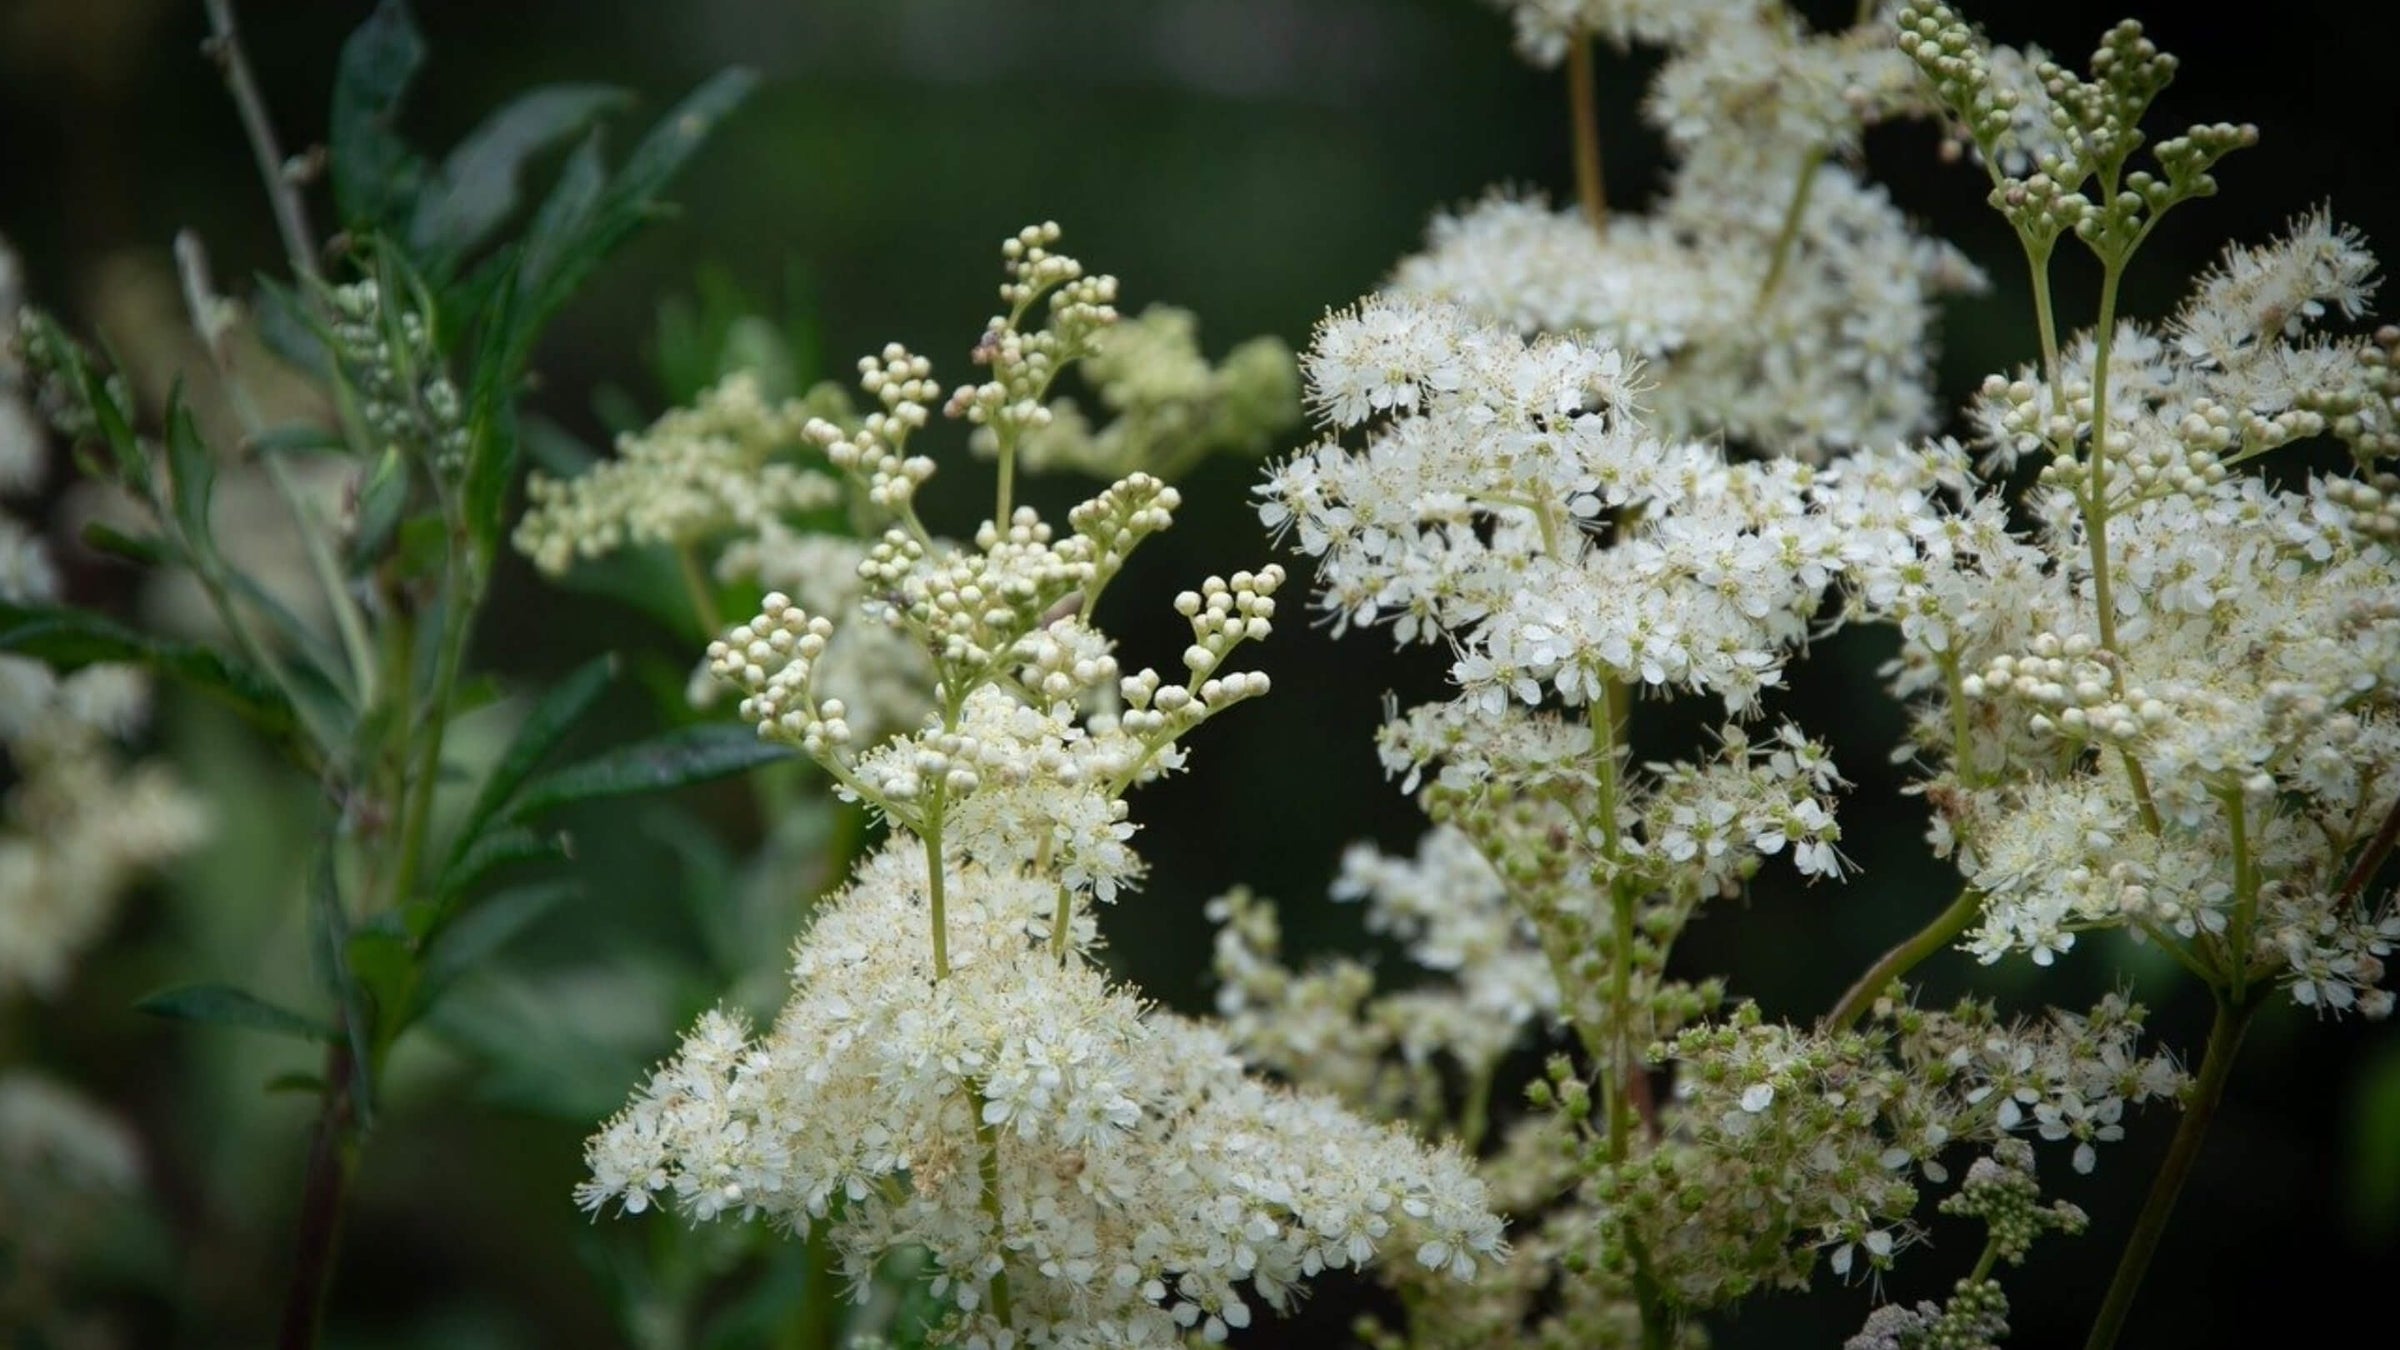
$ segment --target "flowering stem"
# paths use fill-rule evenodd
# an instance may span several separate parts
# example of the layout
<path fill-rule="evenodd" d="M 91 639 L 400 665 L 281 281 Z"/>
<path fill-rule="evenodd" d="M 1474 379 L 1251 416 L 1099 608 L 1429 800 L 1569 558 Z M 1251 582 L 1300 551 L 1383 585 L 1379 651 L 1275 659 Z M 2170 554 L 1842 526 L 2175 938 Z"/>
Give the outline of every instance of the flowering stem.
<path fill-rule="evenodd" d="M 1826 1030 L 1839 1032 L 1852 1027 L 1891 983 L 1951 943 L 1972 924 L 1980 912 L 1983 896 L 1972 888 L 1965 888 L 1953 902 L 1920 931 L 1891 949 L 1850 987 L 1823 1020 Z"/>
<path fill-rule="evenodd" d="M 1963 786 L 1975 786 L 1977 776 L 1972 753 L 1971 731 L 1959 657 L 1954 646 L 1940 654 L 1939 661 L 1945 682 L 1952 741 L 1952 761 L 1954 770 Z"/>
<path fill-rule="evenodd" d="M 2260 893 L 2256 860 L 2249 836 L 2245 795 L 2239 785 L 2221 795 L 2228 819 L 2230 851 L 2236 901 L 2227 937 L 2226 978 L 2230 979 L 2231 997 L 2238 1002 L 2247 996 L 2253 930 Z"/>
<path fill-rule="evenodd" d="M 2107 540 L 2108 379 L 2116 305 L 2123 268 L 2121 260 L 2109 262 L 2104 268 L 2096 330 L 2092 381 L 2092 431 L 2083 512 L 2091 557 L 2097 623 L 2102 647 L 2111 655 L 2110 667 L 2116 691 L 2121 697 L 2126 688 L 2122 652 L 2117 633 L 2111 562 Z M 2146 774 L 2130 747 L 2122 752 L 2123 765 L 2145 828 L 2155 836 L 2164 828 Z"/>
<path fill-rule="evenodd" d="M 2258 1004 L 2256 1000 L 2233 1000 L 2220 989 L 2201 1071 L 2191 1090 L 2184 1115 L 2123 1252 L 2103 1304 L 2085 1344 L 2085 1350 L 2112 1350 L 2224 1093 L 2239 1048 Z"/>
<path fill-rule="evenodd" d="M 1596 77 L 1591 37 L 1579 33 L 1569 44 L 1567 60 L 1569 80 L 1575 175 L 1579 198 L 1585 216 L 1595 231 L 1605 231 L 1607 210 L 1602 174 L 1597 115 Z"/>
<path fill-rule="evenodd" d="M 1795 249 L 1800 227 L 1826 154 L 1822 147 L 1811 151 L 1802 165 L 1773 247 L 1770 264 L 1756 299 L 1756 307 L 1763 308 L 1779 286 Z"/>
<path fill-rule="evenodd" d="M 994 523 L 997 528 L 1005 530 L 1012 512 L 1015 459 L 1014 437 L 998 434 L 995 513 Z"/>
<path fill-rule="evenodd" d="M 1000 1185 L 997 1132 L 983 1116 L 985 1101 L 979 1089 L 971 1093 L 981 1186 L 981 1204 L 992 1225 L 995 1245 L 1000 1242 L 1004 1231 L 1004 1213 L 1000 1193 Z M 994 1313 L 1005 1328 L 1012 1324 L 1010 1287 L 1004 1265 L 991 1276 L 990 1292 Z"/>
<path fill-rule="evenodd" d="M 928 896 L 931 919 L 934 977 L 936 981 L 946 979 L 950 973 L 946 937 L 945 882 L 938 816 L 929 819 L 921 836 L 928 875 Z"/>
<path fill-rule="evenodd" d="M 696 617 L 704 633 L 712 637 L 725 632 L 725 625 L 714 595 L 694 550 L 687 544 L 678 544 L 674 550 L 681 578 Z"/>

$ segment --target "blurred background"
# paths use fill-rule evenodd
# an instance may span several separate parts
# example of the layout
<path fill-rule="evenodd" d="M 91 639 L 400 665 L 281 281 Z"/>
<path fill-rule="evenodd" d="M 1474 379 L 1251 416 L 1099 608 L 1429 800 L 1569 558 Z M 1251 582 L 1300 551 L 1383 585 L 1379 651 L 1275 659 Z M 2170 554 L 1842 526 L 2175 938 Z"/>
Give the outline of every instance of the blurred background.
<path fill-rule="evenodd" d="M 778 322 L 806 374 L 844 374 L 854 354 L 900 339 L 956 380 L 993 304 L 998 241 L 1029 221 L 1060 220 L 1069 252 L 1123 279 L 1128 310 L 1159 300 L 1197 309 L 1212 355 L 1261 332 L 1302 347 L 1317 316 L 1373 287 L 1418 240 L 1429 213 L 1504 183 L 1569 191 L 1563 80 L 1515 59 L 1503 16 L 1465 0 L 420 0 L 431 57 L 407 116 L 418 143 L 447 146 L 506 96 L 541 80 L 603 80 L 641 93 L 614 144 L 714 69 L 742 62 L 767 81 L 670 194 L 684 209 L 634 241 L 555 328 L 539 360 L 541 412 L 594 445 L 687 392 L 660 369 L 661 304 L 749 308 Z M 772 1011 L 781 950 L 846 821 L 826 811 L 777 826 L 733 787 L 578 818 L 580 899 L 516 938 L 393 1066 L 390 1110 L 369 1143 L 333 1294 L 328 1342 L 348 1347 L 771 1344 L 743 1307 L 790 1273 L 771 1245 L 649 1218 L 591 1222 L 571 1204 L 583 1139 L 697 1012 L 724 998 Z M 0 1010 L 0 1062 L 38 1063 L 122 1113 L 138 1136 L 148 1198 L 112 1216 L 72 1292 L 106 1345 L 231 1346 L 264 1342 L 280 1297 L 310 1098 L 263 1088 L 313 1059 L 305 1046 L 144 1019 L 130 1003 L 159 984 L 218 978 L 306 996 L 299 895 L 314 813 L 309 791 L 202 707 L 171 704 L 157 735 L 224 809 L 206 852 L 128 905 L 111 938 L 59 997 Z M 32 298 L 123 349 L 183 329 L 168 244 L 180 227 L 205 236 L 227 287 L 282 264 L 239 125 L 199 44 L 198 0 L 0 0 L 0 231 L 24 256 Z M 2388 1282 L 2400 1268 L 2400 1036 L 2283 1007 L 2260 1021 L 2124 1345 L 2278 1344 L 2388 1323 Z M 1409 701 L 1438 687 L 1439 667 L 1291 622 L 1257 656 L 1279 689 L 1200 737 L 1191 774 L 1136 799 L 1151 880 L 1103 919 L 1120 970 L 1167 1005 L 1208 1005 L 1206 898 L 1242 882 L 1283 900 L 1293 954 L 1362 942 L 1353 914 L 1323 897 L 1345 841 L 1411 847 L 1418 819 L 1375 766 L 1370 738 L 1386 689 Z M 2186 64 L 2152 126 L 2248 120 L 2264 141 L 2220 170 L 2226 196 L 2173 213 L 2128 282 L 2126 312 L 2160 314 L 2226 238 L 2256 241 L 2319 202 L 2384 246 L 2400 246 L 2388 7 L 2292 0 L 2231 22 L 2159 0 L 1970 6 L 2002 38 L 2080 57 L 2129 8 Z M 1864 871 L 1844 887 L 1801 888 L 1781 869 L 1705 920 L 1678 955 L 1690 971 L 1725 969 L 1773 1015 L 1806 1019 L 1950 895 L 1887 753 L 1902 724 L 1882 700 L 1859 696 L 1890 644 L 1858 632 L 1802 666 L 1784 709 L 1831 742 L 1854 788 L 1844 846 Z M 1986 267 L 1996 287 L 1950 311 L 1942 367 L 1946 403 L 2034 350 L 2021 267 L 1973 169 L 1940 164 L 1930 128 L 1880 130 L 1869 142 L 1871 176 Z M 608 600 L 541 585 L 513 558 L 473 655 L 483 668 L 534 685 L 611 646 L 654 688 L 676 688 L 696 655 L 683 637 Z M 2049 1180 L 2094 1215 L 2093 1236 L 2047 1244 L 2011 1286 L 2020 1346 L 2078 1341 L 2173 1121 L 2154 1111 L 2085 1179 L 2046 1159 Z M 1182 644 L 1164 598 L 1207 572 L 1254 566 L 1272 554 L 1245 502 L 1252 466 L 1213 462 L 1186 484 L 1182 525 L 1148 548 L 1107 615 L 1137 663 L 1165 663 Z M 2207 1000 L 2134 949 L 2089 943 L 2049 972 L 1941 958 L 1924 969 L 1938 990 L 1975 981 L 2017 1007 L 2080 1006 L 2129 981 L 2171 1044 L 2198 1046 Z M 365 0 L 283 0 L 241 6 L 254 58 L 288 145 L 320 139 L 335 53 Z M 1762 1301 L 1714 1327 L 1724 1346 L 1836 1345 L 1866 1313 L 1869 1290 Z M 1610 54 L 1601 69 L 1609 192 L 1637 208 L 1662 169 L 1635 107 L 1647 63 Z M 1250 1344 L 1324 1344 L 1373 1301 L 1365 1289 L 1327 1285 L 1293 1322 L 1254 1329 Z M 1901 1264 L 1887 1296 L 1942 1297 L 1974 1247 L 1937 1241 Z M 652 729 L 659 704 L 634 680 L 589 743 Z M 1645 754 L 1673 754 L 1706 710 L 1665 708 L 1642 718 Z M 787 831 L 788 875 L 744 879 L 733 865 L 773 827 Z M 2061 267 L 2067 321 L 2089 316 L 2090 278 Z M 958 457 L 940 481 L 972 502 L 986 471 Z M 1092 485 L 1051 481 L 1034 498 L 1059 508 Z"/>

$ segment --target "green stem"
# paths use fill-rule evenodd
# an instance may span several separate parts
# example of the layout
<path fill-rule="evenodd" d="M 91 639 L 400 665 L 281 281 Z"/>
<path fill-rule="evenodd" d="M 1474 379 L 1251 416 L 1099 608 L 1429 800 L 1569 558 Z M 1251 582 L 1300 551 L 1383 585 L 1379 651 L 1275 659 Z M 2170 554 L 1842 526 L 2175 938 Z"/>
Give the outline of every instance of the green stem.
<path fill-rule="evenodd" d="M 1005 532 L 1013 509 L 1013 489 L 1015 465 L 1015 450 L 1014 437 L 996 433 L 998 442 L 994 525 Z"/>
<path fill-rule="evenodd" d="M 2091 448 L 2086 469 L 2086 491 L 2082 504 L 2090 553 L 2100 642 L 2111 658 L 2110 665 L 2114 686 L 2120 697 L 2127 689 L 2113 598 L 2113 568 L 2107 540 L 2109 505 L 2107 496 L 2108 440 L 2108 379 L 2119 285 L 2123 269 L 2121 263 L 2109 263 L 2104 269 L 2096 328 L 2093 373 Z M 2130 748 L 2122 750 L 2122 760 L 2144 827 L 2155 836 L 2164 827 L 2143 767 Z"/>
<path fill-rule="evenodd" d="M 1996 1235 L 1988 1238 L 1968 1278 L 1969 1283 L 1979 1284 L 1988 1279 L 1999 1257 L 2001 1248 L 2000 1239 Z"/>
<path fill-rule="evenodd" d="M 1977 771 L 1973 760 L 1971 730 L 1959 656 L 1954 646 L 1940 654 L 1939 662 L 1944 676 L 1952 742 L 1953 767 L 1962 785 L 1972 787 L 1977 782 Z"/>
<path fill-rule="evenodd" d="M 931 918 L 934 977 L 936 981 L 948 978 L 950 971 L 946 934 L 945 881 L 938 817 L 926 821 L 927 828 L 921 837 L 928 871 L 928 895 Z"/>
<path fill-rule="evenodd" d="M 1969 928 L 1981 912 L 1982 895 L 1972 888 L 1963 889 L 1951 904 L 1917 933 L 1891 949 L 1851 986 L 1824 1019 L 1825 1029 L 1838 1032 L 1852 1027 L 1889 985 L 1929 957 L 1948 946 Z"/>
<path fill-rule="evenodd" d="M 2220 796 L 2228 818 L 2231 863 L 2235 893 L 2235 910 L 2227 935 L 2226 975 L 2229 979 L 2232 999 L 2238 1003 L 2247 998 L 2252 949 L 2252 932 L 2260 899 L 2260 881 L 2249 833 L 2246 804 L 2242 788 L 2237 785 Z"/>
<path fill-rule="evenodd" d="M 1821 147 L 1811 151 L 1802 165 L 1774 244 L 1769 267 L 1756 298 L 1756 308 L 1763 308 L 1778 288 L 1796 248 L 1798 233 L 1827 152 Z"/>
<path fill-rule="evenodd" d="M 2086 1341 L 2086 1350 L 2112 1350 L 2221 1101 L 2240 1046 L 2258 1003 L 2232 1000 L 2218 990 L 2215 1013 L 2200 1072 L 2185 1106 L 2185 1113 L 2125 1247 L 2101 1309 Z"/>
<path fill-rule="evenodd" d="M 478 587 L 462 577 L 445 597 L 430 706 L 423 724 L 413 732 L 418 738 L 403 811 L 397 877 L 391 899 L 394 904 L 407 903 L 422 868 L 455 688 L 458 681 Z M 454 552 L 452 576 L 463 571 L 463 559 Z"/>
<path fill-rule="evenodd" d="M 330 543 L 279 456 L 269 453 L 259 456 L 261 464 L 292 519 L 319 587 L 325 594 L 352 671 L 360 708 L 373 706 L 377 695 L 376 664 L 364 617 L 348 589 Z"/>
<path fill-rule="evenodd" d="M 722 634 L 726 628 L 712 589 L 695 552 L 688 544 L 677 544 L 674 549 L 680 575 L 695 616 L 705 634 L 712 637 Z"/>
<path fill-rule="evenodd" d="M 985 1101 L 979 1089 L 970 1093 L 977 1144 L 982 1206 L 992 1225 L 995 1245 L 1001 1242 L 1004 1231 L 1004 1212 L 1001 1200 L 997 1132 L 983 1117 Z M 1004 1263 L 993 1275 L 990 1282 L 990 1295 L 994 1313 L 1004 1327 L 1012 1326 L 1011 1292 Z"/>
<path fill-rule="evenodd" d="M 1570 42 L 1567 56 L 1575 178 L 1582 210 L 1594 231 L 1606 231 L 1607 209 L 1602 173 L 1597 114 L 1596 76 L 1591 36 L 1579 33 Z"/>

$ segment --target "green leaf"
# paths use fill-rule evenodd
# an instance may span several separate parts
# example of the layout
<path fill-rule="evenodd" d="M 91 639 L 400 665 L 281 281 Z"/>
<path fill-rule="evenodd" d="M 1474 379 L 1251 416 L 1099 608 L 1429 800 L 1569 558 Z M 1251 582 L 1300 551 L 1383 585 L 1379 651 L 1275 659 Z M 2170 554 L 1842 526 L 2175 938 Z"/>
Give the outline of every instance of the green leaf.
<path fill-rule="evenodd" d="M 346 439 L 337 431 L 323 427 L 305 424 L 290 424 L 261 430 L 250 436 L 245 443 L 250 452 L 260 454 L 302 454 L 347 453 L 350 447 Z"/>
<path fill-rule="evenodd" d="M 315 1073 L 300 1071 L 288 1071 L 274 1076 L 265 1083 L 262 1090 L 269 1094 L 290 1092 L 313 1095 L 323 1093 L 325 1080 Z"/>
<path fill-rule="evenodd" d="M 415 994 L 419 967 L 411 939 L 402 931 L 361 926 L 347 940 L 344 953 L 349 970 L 374 1009 L 375 1042 L 379 1047 L 388 1046 L 413 1020 L 418 1010 Z"/>
<path fill-rule="evenodd" d="M 337 66 L 329 123 L 330 170 L 335 203 L 345 226 L 379 227 L 397 220 L 416 197 L 426 169 L 421 159 L 407 148 L 393 125 L 406 90 L 423 62 L 426 48 L 405 0 L 383 0 L 345 43 Z"/>
<path fill-rule="evenodd" d="M 412 487 L 412 476 L 406 458 L 397 444 L 387 446 L 369 475 L 357 490 L 357 522 L 346 552 L 345 565 L 353 575 L 367 573 L 382 556 L 406 510 Z"/>
<path fill-rule="evenodd" d="M 173 556 L 166 541 L 150 536 L 138 536 L 117 529 L 95 519 L 86 523 L 81 532 L 82 543 L 94 550 L 142 565 L 162 565 Z"/>
<path fill-rule="evenodd" d="M 660 791 L 741 773 L 766 763 L 793 757 L 793 751 L 759 740 L 752 726 L 724 723 L 703 723 L 629 745 L 529 782 L 508 814 L 511 819 L 526 820 L 563 805 L 590 800 Z"/>
<path fill-rule="evenodd" d="M 435 888 L 437 896 L 454 899 L 491 873 L 502 868 L 534 862 L 562 860 L 570 855 L 562 835 L 539 833 L 525 827 L 509 826 L 484 832 L 474 837 L 444 870 Z"/>
<path fill-rule="evenodd" d="M 586 713 L 616 675 L 619 666 L 614 655 L 601 655 L 570 673 L 537 702 L 487 776 L 461 827 L 445 873 L 457 870 L 481 841 L 485 826 L 496 817 L 532 773 Z"/>
<path fill-rule="evenodd" d="M 173 507 L 184 538 L 202 557 L 214 557 L 215 550 L 210 511 L 216 467 L 214 457 L 201 437 L 196 423 L 178 388 L 170 395 L 167 412 L 168 449 Z"/>
<path fill-rule="evenodd" d="M 441 272 L 472 252 L 519 207 L 525 167 L 532 157 L 586 128 L 596 117 L 628 100 L 624 90 L 601 84 L 552 85 L 531 90 L 492 114 L 452 150 L 418 202 L 407 234 L 411 249 Z"/>
<path fill-rule="evenodd" d="M 334 1029 L 317 1020 L 265 1000 L 246 991 L 223 984 L 195 984 L 166 989 L 145 996 L 133 1005 L 140 1011 L 159 1017 L 272 1033 L 321 1042 L 332 1040 Z"/>
<path fill-rule="evenodd" d="M 426 961 L 429 996 L 490 958 L 510 940 L 558 904 L 579 894 L 582 887 L 572 880 L 556 879 L 507 889 L 479 903 L 448 926 L 439 934 Z"/>
<path fill-rule="evenodd" d="M 82 610 L 26 607 L 0 602 L 0 648 L 43 660 L 65 672 L 100 663 L 120 662 L 138 665 L 164 677 L 182 681 L 223 702 L 274 739 L 291 741 L 301 725 L 295 709 L 283 692 L 263 674 L 207 646 L 148 635 Z"/>

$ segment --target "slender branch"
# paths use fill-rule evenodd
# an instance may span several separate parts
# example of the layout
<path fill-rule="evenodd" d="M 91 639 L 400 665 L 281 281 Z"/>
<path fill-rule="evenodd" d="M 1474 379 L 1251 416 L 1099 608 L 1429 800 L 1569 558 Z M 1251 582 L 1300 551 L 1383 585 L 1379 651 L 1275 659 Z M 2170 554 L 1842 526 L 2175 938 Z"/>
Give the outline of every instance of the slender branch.
<path fill-rule="evenodd" d="M 726 632 L 726 626 L 712 589 L 695 552 L 688 544 L 678 544 L 674 550 L 681 578 L 695 615 L 704 632 L 713 637 Z"/>
<path fill-rule="evenodd" d="M 2221 1101 L 2244 1035 L 2258 1005 L 2256 1001 L 2236 1002 L 2220 992 L 2200 1074 L 2193 1086 L 2184 1115 L 2126 1245 L 2103 1304 L 2086 1341 L 2086 1350 L 2112 1350 Z"/>
<path fill-rule="evenodd" d="M 2339 899 L 2346 904 L 2355 903 L 2400 841 L 2400 798 L 2396 798 L 2373 839 L 2357 857 L 2342 886 Z"/>
<path fill-rule="evenodd" d="M 347 1190 L 356 1160 L 354 1132 L 356 1119 L 351 1093 L 355 1065 L 348 1036 L 339 1029 L 327 1052 L 319 1118 L 313 1127 L 298 1225 L 297 1251 L 288 1288 L 278 1350 L 311 1350 L 316 1345 L 341 1227 Z"/>
<path fill-rule="evenodd" d="M 1755 308 L 1763 308 L 1777 290 L 1795 251 L 1800 228 L 1827 152 L 1821 147 L 1811 151 L 1802 166 L 1774 243 L 1769 267 L 1756 298 Z"/>
<path fill-rule="evenodd" d="M 1979 916 L 1983 897 L 1980 892 L 1969 887 L 1919 932 L 1889 950 L 1849 988 L 1824 1019 L 1826 1029 L 1834 1031 L 1848 1030 L 1872 1006 L 1874 1001 L 1895 980 L 1954 941 Z"/>
<path fill-rule="evenodd" d="M 1595 231 L 1606 230 L 1607 208 L 1602 172 L 1597 113 L 1596 75 L 1591 37 L 1580 33 L 1570 42 L 1567 59 L 1570 91 L 1570 111 L 1576 185 L 1583 212 Z"/>
<path fill-rule="evenodd" d="M 294 275 L 314 289 L 323 279 L 315 258 L 314 236 L 296 183 L 286 171 L 286 162 L 239 36 L 230 0 L 204 0 L 212 32 L 203 49 L 218 64 L 244 126 Z"/>

